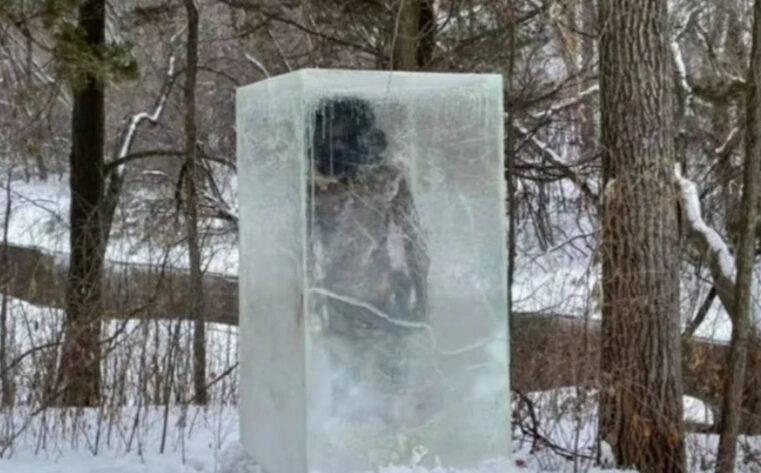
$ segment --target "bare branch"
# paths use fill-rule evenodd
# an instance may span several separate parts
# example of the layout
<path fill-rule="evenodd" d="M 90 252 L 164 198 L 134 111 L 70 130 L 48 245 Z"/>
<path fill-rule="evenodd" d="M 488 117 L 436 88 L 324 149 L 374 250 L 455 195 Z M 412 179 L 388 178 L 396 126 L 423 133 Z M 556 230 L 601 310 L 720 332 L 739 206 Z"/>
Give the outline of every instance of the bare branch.
<path fill-rule="evenodd" d="M 520 124 L 514 123 L 515 129 L 525 137 L 532 145 L 538 149 L 546 161 L 556 168 L 578 188 L 581 193 L 597 206 L 599 203 L 599 196 L 592 189 L 585 178 L 571 167 L 571 165 L 567 164 L 564 159 L 549 146 Z"/>

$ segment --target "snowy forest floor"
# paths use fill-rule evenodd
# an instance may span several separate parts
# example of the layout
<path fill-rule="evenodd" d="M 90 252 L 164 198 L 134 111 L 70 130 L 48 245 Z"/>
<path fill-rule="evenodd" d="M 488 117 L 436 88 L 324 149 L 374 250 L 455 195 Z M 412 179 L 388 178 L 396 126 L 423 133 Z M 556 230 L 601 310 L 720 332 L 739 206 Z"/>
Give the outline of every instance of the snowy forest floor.
<path fill-rule="evenodd" d="M 238 442 L 237 408 L 230 406 L 215 406 L 204 409 L 193 407 L 183 408 L 177 407 L 166 412 L 162 407 L 142 408 L 124 408 L 114 415 L 94 410 L 66 411 L 51 409 L 28 422 L 30 413 L 18 411 L 5 414 L 2 425 L 6 432 L 11 424 L 24 429 L 14 440 L 13 446 L 4 450 L 4 457 L 0 462 L 0 471 L 14 473 L 42 472 L 123 473 L 260 473 L 259 469 L 243 452 Z M 515 471 L 549 471 L 545 468 L 564 470 L 573 463 L 540 448 L 532 453 L 530 445 L 516 442 Z M 449 473 L 444 469 L 428 469 L 413 465 L 384 468 L 382 473 Z M 488 464 L 474 470 L 462 470 L 457 473 L 504 473 L 504 466 L 495 467 Z"/>
<path fill-rule="evenodd" d="M 4 473 L 107 473 L 262 473 L 242 451 L 238 441 L 238 419 L 236 406 L 229 405 L 208 407 L 178 406 L 167 409 L 161 406 L 138 406 L 107 409 L 86 409 L 72 410 L 50 409 L 34 412 L 17 409 L 4 412 L 0 418 L 0 432 L 2 436 L 0 470 Z M 562 472 L 590 472 L 609 471 L 593 465 L 596 412 L 594 397 L 569 388 L 548 392 L 530 394 L 525 401 L 514 401 L 515 417 L 513 452 L 515 472 L 557 471 Z M 687 446 L 692 472 L 712 471 L 716 436 L 689 435 Z M 741 439 L 738 472 L 761 472 L 761 439 Z M 450 473 L 449 469 L 417 467 L 412 460 L 408 466 L 393 466 L 383 469 L 380 473 Z M 504 466 L 486 465 L 474 470 L 462 470 L 456 473 L 506 473 Z M 687 417 L 694 419 L 707 414 L 693 401 L 688 401 Z M 531 403 L 538 424 L 534 425 L 526 403 Z"/>

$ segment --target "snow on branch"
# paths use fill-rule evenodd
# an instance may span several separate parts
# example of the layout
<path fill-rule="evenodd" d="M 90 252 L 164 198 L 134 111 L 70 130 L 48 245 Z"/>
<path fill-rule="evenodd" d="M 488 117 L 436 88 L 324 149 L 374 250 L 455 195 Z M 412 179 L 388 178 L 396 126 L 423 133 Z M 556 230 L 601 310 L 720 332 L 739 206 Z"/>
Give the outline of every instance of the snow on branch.
<path fill-rule="evenodd" d="M 599 92 L 599 85 L 595 84 L 580 92 L 576 95 L 551 106 L 547 110 L 532 116 L 537 119 L 542 119 L 553 115 L 563 110 L 574 106 L 578 104 L 588 97 L 593 95 Z"/>
<path fill-rule="evenodd" d="M 257 58 L 250 54 L 246 53 L 244 57 L 257 68 L 268 78 L 270 77 L 270 73 L 266 67 Z"/>
<path fill-rule="evenodd" d="M 678 78 L 678 82 L 680 86 L 685 94 L 685 99 L 688 106 L 693 96 L 693 91 L 687 79 L 687 69 L 681 48 L 676 37 L 670 42 L 670 47 Z"/>
<path fill-rule="evenodd" d="M 155 107 L 152 112 L 142 112 L 134 114 L 130 119 L 128 127 L 123 136 L 121 147 L 117 156 L 117 160 L 125 160 L 135 139 L 138 128 L 143 121 L 148 121 L 153 124 L 157 123 L 164 109 L 174 81 L 175 57 L 173 53 L 170 57 L 165 80 Z M 123 165 L 116 166 L 116 173 L 121 173 Z"/>
<path fill-rule="evenodd" d="M 679 40 L 685 33 L 695 14 L 701 10 L 698 6 L 694 6 L 681 15 L 676 15 L 677 20 L 671 40 L 669 44 L 678 80 L 678 84 L 685 96 L 685 103 L 687 111 L 689 111 L 694 95 L 694 91 L 688 80 L 688 73 L 686 64 L 679 41 Z"/>
<path fill-rule="evenodd" d="M 735 275 L 736 271 L 734 258 L 727 244 L 717 232 L 707 225 L 702 216 L 698 191 L 696 185 L 691 181 L 683 177 L 680 167 L 678 164 L 675 169 L 674 176 L 679 193 L 679 197 L 683 219 L 686 225 L 690 242 L 707 258 L 709 268 L 721 301 L 730 317 L 734 320 Z"/>
<path fill-rule="evenodd" d="M 721 156 L 731 150 L 739 140 L 738 139 L 740 135 L 740 128 L 736 126 L 730 132 L 727 137 L 721 145 L 717 147 L 714 151 L 716 155 Z"/>
<path fill-rule="evenodd" d="M 563 158 L 546 143 L 539 139 L 535 134 L 516 122 L 513 127 L 530 142 L 533 146 L 537 148 L 548 163 L 557 169 L 577 187 L 582 194 L 595 204 L 599 203 L 599 197 L 592 188 L 584 177 L 573 169 Z"/>

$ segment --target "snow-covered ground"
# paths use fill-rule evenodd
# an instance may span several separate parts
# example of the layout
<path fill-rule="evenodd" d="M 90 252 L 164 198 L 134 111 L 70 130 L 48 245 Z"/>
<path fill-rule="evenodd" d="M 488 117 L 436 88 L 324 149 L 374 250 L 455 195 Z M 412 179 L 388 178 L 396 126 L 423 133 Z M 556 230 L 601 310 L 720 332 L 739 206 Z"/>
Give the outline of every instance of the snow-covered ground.
<path fill-rule="evenodd" d="M 83 473 L 110 472 L 129 473 L 220 472 L 225 464 L 224 452 L 238 440 L 236 408 L 229 406 L 205 409 L 173 407 L 168 413 L 161 407 L 139 408 L 123 408 L 114 412 L 89 410 L 77 412 L 51 409 L 30 418 L 29 413 L 19 411 L 3 415 L 2 427 L 7 432 L 11 423 L 18 434 L 9 448 L 3 448 L 3 458 L 0 462 L 0 471 L 16 473 L 39 472 Z"/>
<path fill-rule="evenodd" d="M 100 410 L 65 410 L 53 408 L 26 407 L 0 413 L 0 472 L 167 473 L 181 472 L 218 473 L 241 473 L 258 471 L 238 446 L 237 381 L 237 335 L 234 328 L 209 324 L 207 344 L 210 377 L 215 377 L 229 370 L 229 374 L 211 387 L 212 405 L 206 409 L 174 405 L 170 410 L 154 404 L 156 390 L 162 398 L 167 380 L 173 380 L 171 400 L 190 391 L 188 361 L 190 353 L 183 336 L 175 358 L 180 368 L 167 374 L 167 347 L 173 330 L 190 330 L 183 321 L 130 321 L 106 323 L 105 330 L 113 339 L 102 365 L 106 406 Z M 38 407 L 39 382 L 47 376 L 46 350 L 33 351 L 33 347 L 43 347 L 60 335 L 62 312 L 12 299 L 8 305 L 13 335 L 12 360 L 19 359 L 15 372 L 17 397 Z M 531 395 L 540 412 L 543 433 L 565 448 L 589 453 L 594 447 L 593 403 L 572 403 L 575 390 L 559 390 L 552 393 L 536 393 Z M 515 471 L 570 471 L 574 464 L 546 449 L 538 449 L 515 428 Z M 412 465 L 387 468 L 383 473 L 426 473 L 424 469 Z M 486 465 L 469 473 L 505 473 L 505 468 Z M 569 406 L 579 405 L 585 414 L 573 417 Z M 586 472 L 590 460 L 581 460 Z M 152 373 L 146 380 L 139 373 Z"/>
<path fill-rule="evenodd" d="M 14 440 L 13 446 L 3 450 L 0 468 L 4 473 L 107 473 L 260 473 L 259 469 L 243 451 L 238 442 L 236 408 L 231 407 L 185 408 L 174 407 L 167 413 L 160 406 L 147 409 L 123 408 L 116 412 L 81 411 L 77 413 L 52 409 L 31 419 L 26 412 L 6 413 L 0 425 L 6 430 L 11 421 L 16 429 L 25 429 Z M 546 452 L 532 453 L 531 449 L 516 443 L 516 461 L 513 470 L 522 472 L 546 471 L 543 467 L 551 460 Z M 416 466 L 412 458 L 409 465 L 389 466 L 380 473 L 455 473 L 443 468 L 428 469 Z M 506 465 L 487 463 L 475 469 L 459 470 L 456 473 L 508 473 Z"/>
<path fill-rule="evenodd" d="M 23 408 L 0 412 L 0 473 L 54 472 L 67 473 L 172 473 L 176 472 L 221 473 L 259 472 L 238 446 L 237 381 L 235 366 L 237 350 L 237 335 L 234 327 L 209 325 L 207 344 L 210 376 L 229 373 L 211 388 L 212 405 L 205 409 L 175 405 L 169 409 L 154 405 L 152 391 L 165 389 L 167 379 L 173 379 L 172 400 L 190 389 L 189 370 L 185 364 L 191 354 L 183 340 L 176 356 L 180 369 L 167 376 L 167 344 L 174 330 L 189 330 L 185 323 L 174 321 L 132 321 L 107 323 L 106 332 L 114 337 L 103 365 L 106 406 L 101 410 L 74 410 Z M 539 422 L 533 425 L 527 401 L 514 398 L 513 454 L 516 472 L 597 472 L 597 434 L 596 393 L 570 388 L 527 394 Z M 62 317 L 60 311 L 37 307 L 21 301 L 11 300 L 9 306 L 14 336 L 12 356 L 21 356 L 57 337 L 60 332 Z M 44 350 L 25 357 L 17 364 L 19 398 L 31 399 L 39 389 L 40 373 L 45 374 Z M 716 444 L 716 436 L 690 435 L 687 442 L 693 472 L 711 470 Z M 741 472 L 761 472 L 761 440 L 741 439 Z M 714 419 L 711 410 L 696 398 L 685 397 L 685 419 L 698 423 L 709 423 Z M 427 473 L 424 469 L 412 465 L 386 468 L 382 473 Z M 505 469 L 487 465 L 470 473 L 505 473 Z M 150 375 L 141 391 L 141 363 L 147 363 Z M 520 426 L 536 429 L 541 440 Z M 567 458 L 567 452 L 575 452 L 576 458 Z M 128 382 L 121 381 L 120 374 L 124 374 Z M 449 473 L 439 469 L 430 473 Z"/>
<path fill-rule="evenodd" d="M 0 443 L 0 470 L 4 473 L 242 473 L 262 473 L 244 452 L 238 442 L 238 419 L 236 406 L 212 406 L 205 408 L 175 406 L 168 410 L 160 406 L 142 407 L 134 406 L 100 410 L 71 410 L 49 409 L 35 414 L 20 409 L 0 415 L 0 431 L 5 439 L 13 431 L 13 443 Z M 414 465 L 414 459 L 410 459 L 410 465 L 390 466 L 379 473 L 499 473 L 552 471 L 593 473 L 603 471 L 599 466 L 593 466 L 596 418 L 594 393 L 579 394 L 574 388 L 529 394 L 540 416 L 539 432 L 548 442 L 522 436 L 519 429 L 515 428 L 513 448 L 514 464 L 510 472 L 504 465 L 486 464 L 476 469 L 453 472 L 442 468 L 426 469 Z M 717 437 L 708 435 L 689 435 L 687 442 L 692 472 L 712 470 Z M 738 472 L 758 472 L 761 466 L 757 457 L 761 451 L 761 439 L 742 438 Z M 563 451 L 575 451 L 580 455 L 577 459 L 566 458 Z M 685 401 L 699 411 L 702 407 L 694 400 Z M 609 454 L 604 447 L 601 462 L 609 461 Z M 520 413 L 526 406 L 516 402 L 513 407 Z"/>

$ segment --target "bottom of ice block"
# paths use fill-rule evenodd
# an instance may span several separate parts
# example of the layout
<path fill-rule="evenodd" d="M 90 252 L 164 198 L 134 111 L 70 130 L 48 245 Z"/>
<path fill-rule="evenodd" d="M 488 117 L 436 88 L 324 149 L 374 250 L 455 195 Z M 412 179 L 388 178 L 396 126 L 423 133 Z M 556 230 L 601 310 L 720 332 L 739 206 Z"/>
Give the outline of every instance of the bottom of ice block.
<path fill-rule="evenodd" d="M 510 449 L 508 409 L 498 407 L 507 402 L 503 394 L 484 399 L 463 399 L 450 405 L 441 411 L 425 419 L 419 425 L 391 426 L 377 419 L 355 422 L 338 419 L 327 419 L 319 425 L 319 432 L 311 432 L 309 460 L 312 467 L 311 473 L 338 473 L 377 472 L 388 466 L 401 465 L 411 465 L 430 468 L 443 468 L 437 471 L 464 471 L 481 472 L 480 467 L 487 459 L 506 458 Z"/>
<path fill-rule="evenodd" d="M 517 471 L 514 466 L 511 460 L 503 458 L 497 458 L 484 461 L 473 467 L 449 468 L 440 465 L 429 467 L 414 464 L 404 465 L 390 465 L 376 469 L 351 471 L 350 473 L 513 473 Z M 309 473 L 334 473 L 333 471 L 327 470 L 310 470 Z"/>

